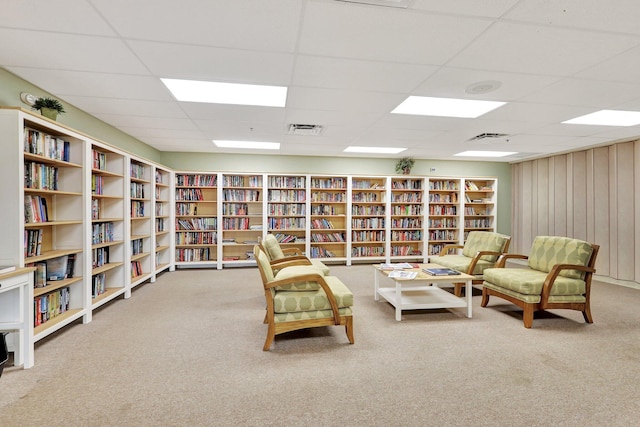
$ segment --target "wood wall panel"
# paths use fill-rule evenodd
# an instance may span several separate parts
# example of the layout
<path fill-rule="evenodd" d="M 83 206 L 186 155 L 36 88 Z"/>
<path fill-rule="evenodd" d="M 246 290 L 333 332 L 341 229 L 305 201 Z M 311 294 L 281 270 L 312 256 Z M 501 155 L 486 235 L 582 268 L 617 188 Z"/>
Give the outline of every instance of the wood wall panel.
<path fill-rule="evenodd" d="M 562 235 L 586 240 L 601 245 L 596 267 L 598 275 L 608 276 L 616 279 L 640 282 L 640 263 L 635 262 L 640 256 L 640 141 L 622 143 L 512 165 L 513 180 L 512 195 L 513 204 L 512 215 L 512 252 L 528 254 L 534 237 L 538 235 Z"/>
<path fill-rule="evenodd" d="M 618 255 L 617 260 L 618 278 L 624 280 L 634 280 L 635 264 L 634 237 L 635 237 L 634 204 L 634 166 L 633 143 L 624 143 L 622 144 L 617 144 L 617 162 L 616 176 L 617 198 L 617 223 Z"/>

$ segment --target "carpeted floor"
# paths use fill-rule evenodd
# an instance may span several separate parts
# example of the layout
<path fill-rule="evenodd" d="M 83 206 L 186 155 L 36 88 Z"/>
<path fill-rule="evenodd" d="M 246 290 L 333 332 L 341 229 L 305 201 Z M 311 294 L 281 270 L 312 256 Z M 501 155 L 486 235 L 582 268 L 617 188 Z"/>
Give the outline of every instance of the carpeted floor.
<path fill-rule="evenodd" d="M 349 345 L 343 326 L 293 332 L 276 338 L 270 352 L 261 351 L 265 336 L 263 291 L 257 269 L 185 270 L 161 275 L 156 283 L 140 286 L 129 300 L 117 300 L 95 314 L 91 323 L 73 325 L 36 344 L 35 365 L 30 371 L 7 366 L 0 380 L 0 425 L 5 426 L 366 426 L 631 426 L 640 418 L 639 380 L 640 364 L 640 290 L 596 282 L 592 294 L 593 325 L 585 324 L 580 313 L 562 310 L 537 315 L 531 330 L 523 328 L 520 309 L 494 297 L 487 308 L 480 308 L 480 292 L 475 290 L 473 319 L 467 319 L 462 309 L 407 312 L 400 323 L 395 321 L 393 306 L 373 300 L 373 267 L 361 266 L 332 266 L 332 273 L 349 285 L 355 295 L 355 345 Z"/>

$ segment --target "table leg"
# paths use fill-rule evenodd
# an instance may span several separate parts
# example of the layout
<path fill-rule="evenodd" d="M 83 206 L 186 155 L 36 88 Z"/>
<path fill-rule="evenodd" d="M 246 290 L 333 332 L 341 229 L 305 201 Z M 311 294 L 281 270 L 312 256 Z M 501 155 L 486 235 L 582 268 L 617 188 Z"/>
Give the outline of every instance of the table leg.
<path fill-rule="evenodd" d="M 467 317 L 470 318 L 472 317 L 472 293 L 473 289 L 472 286 L 472 282 L 471 280 L 467 280 L 465 284 L 465 294 L 467 305 Z"/>
<path fill-rule="evenodd" d="M 376 269 L 374 269 L 374 300 L 377 301 L 379 300 L 379 292 L 378 294 L 379 286 L 379 276 L 381 273 Z"/>
<path fill-rule="evenodd" d="M 395 281 L 396 287 L 395 291 L 396 295 L 395 302 L 396 319 L 397 321 L 401 321 L 402 315 L 402 311 L 401 306 L 402 302 L 401 295 L 401 285 L 400 281 L 396 280 Z"/>

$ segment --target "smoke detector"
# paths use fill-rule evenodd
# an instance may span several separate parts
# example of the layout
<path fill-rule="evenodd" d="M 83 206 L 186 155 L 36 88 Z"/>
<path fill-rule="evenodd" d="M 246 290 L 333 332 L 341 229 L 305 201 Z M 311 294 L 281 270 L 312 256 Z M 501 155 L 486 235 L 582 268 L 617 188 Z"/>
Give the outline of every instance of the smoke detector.
<path fill-rule="evenodd" d="M 509 134 L 499 133 L 482 133 L 480 134 L 475 136 L 467 140 L 469 142 L 476 142 L 481 141 L 487 139 L 497 139 L 506 138 L 510 136 Z M 508 138 L 505 142 L 509 142 Z"/>
<path fill-rule="evenodd" d="M 317 136 L 321 134 L 324 129 L 324 127 L 320 125 L 304 124 L 289 124 L 287 133 L 291 135 L 310 136 Z"/>

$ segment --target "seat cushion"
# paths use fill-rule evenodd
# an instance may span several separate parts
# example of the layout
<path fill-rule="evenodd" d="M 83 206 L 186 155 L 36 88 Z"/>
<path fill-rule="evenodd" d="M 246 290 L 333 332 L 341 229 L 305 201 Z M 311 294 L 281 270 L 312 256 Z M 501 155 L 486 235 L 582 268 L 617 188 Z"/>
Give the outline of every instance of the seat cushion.
<path fill-rule="evenodd" d="M 587 266 L 589 262 L 593 249 L 591 244 L 581 240 L 555 236 L 537 236 L 534 240 L 528 262 L 529 267 L 533 269 L 549 273 L 555 264 L 571 264 L 583 266 Z M 576 279 L 582 279 L 584 276 L 583 272 L 576 270 L 562 270 L 559 275 Z"/>
<path fill-rule="evenodd" d="M 275 313 L 274 316 L 275 323 L 289 322 L 294 321 L 315 319 L 332 318 L 333 316 L 333 310 L 317 310 L 315 311 L 303 311 L 288 313 Z M 339 308 L 339 312 L 340 316 L 351 316 L 353 313 L 351 307 L 346 307 L 344 308 Z"/>
<path fill-rule="evenodd" d="M 476 231 L 471 231 L 468 235 L 462 251 L 462 255 L 471 258 L 475 257 L 478 251 L 490 251 L 502 253 L 509 238 L 510 237 L 499 233 Z M 493 263 L 497 261 L 498 256 L 492 255 L 484 255 L 480 259 Z"/>
<path fill-rule="evenodd" d="M 488 283 L 490 288 L 505 289 L 520 295 L 530 295 L 537 296 L 541 295 L 544 282 L 547 276 L 547 273 L 527 268 L 491 268 L 484 271 L 484 284 Z M 586 290 L 586 284 L 584 280 L 558 276 L 555 281 L 550 294 L 552 296 L 581 296 L 585 294 Z"/>
<path fill-rule="evenodd" d="M 472 260 L 473 259 L 462 255 L 457 255 L 447 255 L 432 258 L 434 263 L 465 273 L 467 273 Z M 482 276 L 484 270 L 495 266 L 495 262 L 491 262 L 481 259 L 480 259 L 475 266 L 473 274 L 475 276 Z"/>
<path fill-rule="evenodd" d="M 325 292 L 321 289 L 306 291 L 279 291 L 275 292 L 274 301 L 274 313 L 286 313 L 302 311 L 314 311 L 331 310 L 331 306 Z M 334 276 L 326 276 L 325 280 L 334 295 L 339 308 L 352 307 L 354 299 L 352 293 L 340 279 Z"/>

